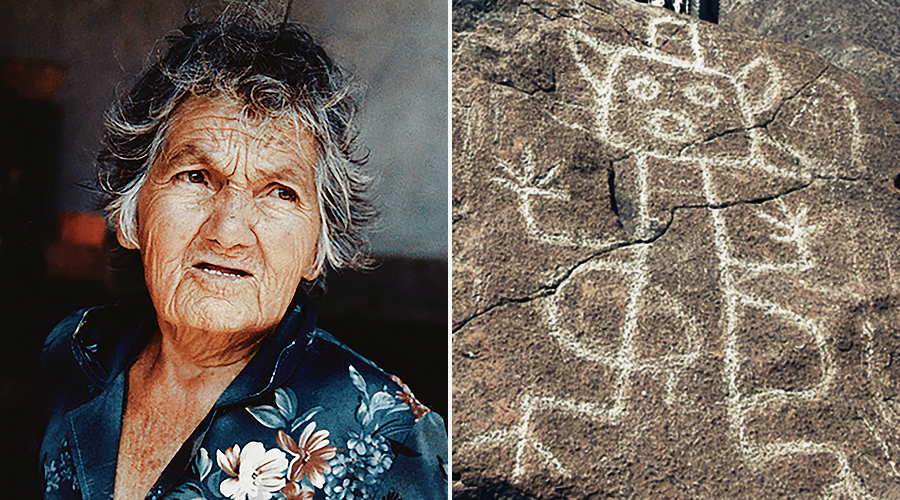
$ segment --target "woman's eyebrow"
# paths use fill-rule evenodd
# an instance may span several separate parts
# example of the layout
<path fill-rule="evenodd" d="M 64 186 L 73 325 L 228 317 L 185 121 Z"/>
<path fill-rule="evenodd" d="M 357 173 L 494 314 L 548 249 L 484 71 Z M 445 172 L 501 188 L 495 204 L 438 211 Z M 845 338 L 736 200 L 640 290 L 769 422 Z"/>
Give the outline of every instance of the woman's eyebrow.
<path fill-rule="evenodd" d="M 288 182 L 301 185 L 307 182 L 310 177 L 314 176 L 314 167 L 310 166 L 305 166 L 298 163 L 294 164 L 277 166 L 271 169 L 263 169 L 267 177 L 273 180 Z"/>
<path fill-rule="evenodd" d="M 162 173 L 167 173 L 168 171 L 185 163 L 197 163 L 205 167 L 209 167 L 212 163 L 208 155 L 199 147 L 192 143 L 189 143 L 181 145 L 171 153 L 163 155 Z"/>
<path fill-rule="evenodd" d="M 199 147 L 192 143 L 188 143 L 179 146 L 166 160 L 169 163 L 173 163 L 184 160 L 186 158 L 193 161 L 196 161 L 203 164 L 210 164 L 211 161 L 208 155 Z"/>

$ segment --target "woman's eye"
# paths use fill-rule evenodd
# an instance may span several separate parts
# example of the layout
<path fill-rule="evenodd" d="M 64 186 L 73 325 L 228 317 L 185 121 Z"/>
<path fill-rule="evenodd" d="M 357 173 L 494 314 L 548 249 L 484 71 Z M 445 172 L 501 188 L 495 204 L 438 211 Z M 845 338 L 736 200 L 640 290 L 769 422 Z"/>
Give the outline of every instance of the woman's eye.
<path fill-rule="evenodd" d="M 296 192 L 292 189 L 282 186 L 278 186 L 272 191 L 279 199 L 287 201 L 293 202 L 297 200 L 297 196 Z"/>
<path fill-rule="evenodd" d="M 198 184 L 202 184 L 206 182 L 206 177 L 203 171 L 195 170 L 191 171 L 183 172 L 183 176 L 188 182 Z"/>

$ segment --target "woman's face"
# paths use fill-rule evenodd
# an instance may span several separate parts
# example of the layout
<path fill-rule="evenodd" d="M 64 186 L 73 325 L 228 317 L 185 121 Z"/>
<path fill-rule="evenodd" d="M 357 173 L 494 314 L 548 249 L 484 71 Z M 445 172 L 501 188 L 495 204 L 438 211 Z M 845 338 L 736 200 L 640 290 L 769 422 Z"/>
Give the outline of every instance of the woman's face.
<path fill-rule="evenodd" d="M 285 312 L 301 279 L 317 277 L 316 252 L 321 223 L 315 185 L 316 142 L 308 131 L 283 122 L 262 123 L 242 116 L 240 104 L 226 98 L 191 97 L 177 109 L 162 151 L 152 167 L 138 197 L 138 237 L 148 288 L 162 328 L 174 331 L 197 331 L 228 336 L 221 339 L 236 342 L 273 329 Z"/>

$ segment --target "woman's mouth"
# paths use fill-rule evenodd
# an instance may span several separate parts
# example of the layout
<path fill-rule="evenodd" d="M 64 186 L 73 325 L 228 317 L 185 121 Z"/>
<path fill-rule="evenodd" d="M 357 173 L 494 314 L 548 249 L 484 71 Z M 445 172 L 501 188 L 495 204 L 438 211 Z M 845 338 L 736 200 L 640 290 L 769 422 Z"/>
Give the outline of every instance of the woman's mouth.
<path fill-rule="evenodd" d="M 204 262 L 194 265 L 194 267 L 197 269 L 209 274 L 217 276 L 235 278 L 252 276 L 252 274 L 244 270 L 220 266 Z"/>

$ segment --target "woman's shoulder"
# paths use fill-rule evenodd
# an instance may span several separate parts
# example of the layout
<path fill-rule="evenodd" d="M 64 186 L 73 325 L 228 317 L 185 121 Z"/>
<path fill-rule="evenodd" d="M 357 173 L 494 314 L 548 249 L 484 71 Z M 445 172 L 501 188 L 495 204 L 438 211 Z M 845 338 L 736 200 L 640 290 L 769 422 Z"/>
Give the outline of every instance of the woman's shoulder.
<path fill-rule="evenodd" d="M 308 333 L 309 339 L 303 360 L 291 380 L 292 384 L 315 388 L 317 399 L 323 398 L 328 399 L 336 398 L 356 402 L 359 396 L 372 395 L 381 392 L 395 394 L 408 390 L 399 378 L 385 371 L 374 362 L 358 353 L 325 330 L 316 328 Z"/>
<path fill-rule="evenodd" d="M 79 362 L 77 355 L 78 346 L 74 339 L 76 333 L 84 322 L 89 312 L 94 308 L 83 308 L 72 313 L 55 326 L 45 340 L 43 346 L 40 361 L 41 399 L 48 408 L 57 408 L 65 397 L 73 397 L 70 393 L 74 386 L 88 385 L 83 375 L 85 369 Z"/>
<path fill-rule="evenodd" d="M 409 407 L 417 419 L 431 411 L 416 399 L 411 389 L 398 376 L 388 373 L 372 361 L 361 355 L 327 332 L 316 327 L 309 335 L 311 339 L 307 352 L 313 354 L 304 362 L 317 372 L 325 374 L 328 380 L 340 383 L 351 382 L 350 386 L 362 392 L 370 390 L 392 394 Z M 354 393 L 352 399 L 357 399 Z"/>

